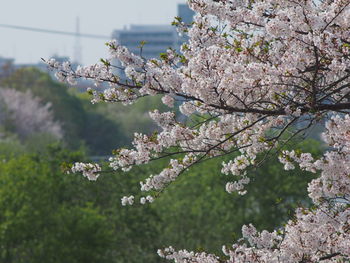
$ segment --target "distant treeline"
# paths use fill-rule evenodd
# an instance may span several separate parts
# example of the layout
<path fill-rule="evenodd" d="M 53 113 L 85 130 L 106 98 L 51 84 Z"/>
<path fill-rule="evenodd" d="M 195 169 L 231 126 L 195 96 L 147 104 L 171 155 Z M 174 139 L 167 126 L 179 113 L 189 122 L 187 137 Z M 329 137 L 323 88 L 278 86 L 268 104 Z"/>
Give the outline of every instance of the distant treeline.
<path fill-rule="evenodd" d="M 130 145 L 134 132 L 150 132 L 155 128 L 154 125 L 148 116 L 148 111 L 158 107 L 162 108 L 160 100 L 156 98 L 147 98 L 132 107 L 127 107 L 120 105 L 101 103 L 94 105 L 90 103 L 90 99 L 87 94 L 78 92 L 76 89 L 68 87 L 52 79 L 50 75 L 33 68 L 22 68 L 5 77 L 0 78 L 0 105 L 7 105 L 4 101 L 5 92 L 1 92 L 1 90 L 15 90 L 24 97 L 27 93 L 26 101 L 31 98 L 38 101 L 42 107 L 50 106 L 49 110 L 52 115 L 52 124 L 60 125 L 60 132 L 63 136 L 58 136 L 49 129 L 41 130 L 33 127 L 38 124 L 32 122 L 39 119 L 38 105 L 33 111 L 33 105 L 27 105 L 28 110 L 23 111 L 32 113 L 23 117 L 21 112 L 18 112 L 14 115 L 29 119 L 29 124 L 34 132 L 23 134 L 19 132 L 20 129 L 14 125 L 15 120 L 2 121 L 0 113 L 0 131 L 2 135 L 2 139 L 12 137 L 28 143 L 31 139 L 42 145 L 42 141 L 35 136 L 35 131 L 42 133 L 48 133 L 55 136 L 43 136 L 59 139 L 70 149 L 79 149 L 83 147 L 92 155 L 106 155 L 110 154 L 112 150 L 123 146 Z M 16 106 L 23 109 L 23 104 L 20 103 Z M 47 122 L 45 118 L 42 118 L 42 122 Z"/>

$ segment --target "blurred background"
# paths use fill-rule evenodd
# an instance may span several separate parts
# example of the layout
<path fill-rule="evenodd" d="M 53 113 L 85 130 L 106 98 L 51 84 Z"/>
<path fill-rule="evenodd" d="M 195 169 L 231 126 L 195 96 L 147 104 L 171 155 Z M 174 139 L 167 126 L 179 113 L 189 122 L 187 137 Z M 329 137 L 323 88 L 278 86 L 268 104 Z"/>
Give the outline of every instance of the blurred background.
<path fill-rule="evenodd" d="M 157 57 L 169 47 L 178 49 L 186 39 L 179 36 L 170 25 L 175 16 L 181 16 L 186 23 L 191 23 L 194 14 L 183 1 L 167 0 L 128 0 L 73 1 L 63 0 L 58 2 L 40 0 L 24 1 L 15 0 L 2 3 L 0 26 L 1 41 L 0 46 L 0 262 L 22 263 L 81 262 L 163 262 L 156 254 L 157 249 L 172 245 L 178 249 L 203 250 L 220 253 L 222 244 L 229 244 L 241 236 L 240 231 L 243 224 L 253 223 L 260 229 L 274 230 L 284 224 L 293 212 L 296 206 L 309 204 L 305 186 L 315 176 L 298 171 L 282 172 L 281 165 L 272 157 L 260 169 L 248 171 L 252 181 L 246 196 L 229 195 L 224 191 L 225 183 L 231 179 L 220 174 L 221 162 L 234 156 L 228 156 L 205 163 L 188 171 L 157 198 L 155 202 L 147 206 L 122 207 L 119 198 L 130 193 L 139 198 L 139 181 L 161 170 L 166 164 L 166 160 L 138 167 L 127 173 L 116 172 L 103 174 L 97 182 L 90 182 L 78 175 L 65 174 L 60 167 L 78 161 L 105 161 L 115 148 L 130 147 L 134 132 L 150 133 L 157 128 L 149 119 L 148 112 L 153 109 L 167 110 L 157 97 L 146 98 L 131 106 L 101 103 L 92 105 L 89 96 L 84 91 L 91 83 L 83 81 L 73 88 L 57 82 L 40 59 L 54 57 L 58 60 L 70 60 L 75 64 L 92 64 L 107 56 L 105 42 L 113 38 L 137 53 L 141 41 L 147 41 L 143 55 L 148 58 Z M 317 138 L 302 141 L 300 149 L 311 152 L 316 156 L 320 154 L 322 147 Z"/>
<path fill-rule="evenodd" d="M 78 0 L 72 1 L 66 0 L 56 1 L 34 0 L 27 1 L 17 0 L 11 1 L 2 1 L 1 10 L 0 29 L 1 35 L 0 56 L 15 59 L 16 63 L 21 64 L 34 64 L 39 62 L 41 58 L 46 58 L 56 55 L 64 57 L 69 57 L 73 59 L 76 45 L 76 38 L 68 35 L 51 33 L 52 34 L 25 30 L 16 30 L 4 25 L 11 26 L 26 27 L 34 29 L 42 29 L 52 31 L 58 31 L 75 34 L 77 30 L 77 17 L 79 21 L 80 34 L 87 34 L 105 37 L 103 38 L 93 38 L 81 37 L 80 41 L 81 55 L 81 61 L 77 62 L 84 64 L 90 64 L 94 63 L 107 54 L 104 43 L 110 39 L 114 30 L 122 29 L 132 24 L 141 25 L 169 25 L 173 19 L 177 14 L 177 4 L 187 2 L 184 0 L 130 0 L 126 1 L 120 0 L 111 0 L 89 1 Z"/>

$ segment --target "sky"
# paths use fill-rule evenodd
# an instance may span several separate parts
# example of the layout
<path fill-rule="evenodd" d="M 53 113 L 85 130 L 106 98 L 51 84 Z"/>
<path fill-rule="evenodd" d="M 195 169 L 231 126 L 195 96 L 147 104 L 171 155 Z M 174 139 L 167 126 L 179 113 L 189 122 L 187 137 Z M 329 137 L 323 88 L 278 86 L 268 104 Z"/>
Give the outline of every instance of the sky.
<path fill-rule="evenodd" d="M 187 2 L 183 0 L 66 0 L 0 0 L 1 13 L 0 18 L 0 24 L 6 24 L 55 30 L 64 31 L 75 32 L 76 28 L 76 18 L 79 17 L 81 33 L 103 35 L 110 36 L 113 30 L 117 29 L 121 29 L 125 26 L 132 24 L 170 24 L 177 12 L 177 4 Z M 0 27 L 0 57 L 11 58 L 15 58 L 15 63 L 36 63 L 40 61 L 40 58 L 48 58 L 56 54 L 60 56 L 73 56 L 75 42 L 75 38 L 71 36 L 58 35 L 4 28 Z M 104 44 L 107 40 L 97 39 L 81 38 L 80 41 L 82 48 L 82 64 L 91 64 L 97 62 L 100 58 L 107 57 L 106 48 Z"/>

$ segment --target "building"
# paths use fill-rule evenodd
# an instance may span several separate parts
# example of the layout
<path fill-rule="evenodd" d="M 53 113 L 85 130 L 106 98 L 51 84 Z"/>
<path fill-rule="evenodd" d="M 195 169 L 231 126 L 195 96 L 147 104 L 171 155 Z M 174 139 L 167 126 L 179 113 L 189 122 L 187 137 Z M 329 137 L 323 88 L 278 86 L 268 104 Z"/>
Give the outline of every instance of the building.
<path fill-rule="evenodd" d="M 0 78 L 3 78 L 8 76 L 13 72 L 14 68 L 14 59 L 12 58 L 5 58 L 0 56 Z"/>
<path fill-rule="evenodd" d="M 178 16 L 182 18 L 182 21 L 186 23 L 187 24 L 191 24 L 193 22 L 193 18 L 195 14 L 194 11 L 189 8 L 187 4 L 178 4 L 177 11 Z"/>
<path fill-rule="evenodd" d="M 164 52 L 170 47 L 178 50 L 185 39 L 179 36 L 177 31 L 175 27 L 168 25 L 131 25 L 130 27 L 126 27 L 121 30 L 115 30 L 112 34 L 112 39 L 117 39 L 118 43 L 126 47 L 135 54 L 140 54 L 140 43 L 143 42 L 147 43 L 143 47 L 142 52 L 142 56 L 148 59 L 153 58 L 159 58 L 159 54 Z M 185 23 L 190 24 L 193 20 L 194 12 L 189 8 L 187 4 L 178 4 L 178 16 L 180 16 Z"/>
<path fill-rule="evenodd" d="M 13 58 L 5 58 L 0 56 L 0 68 L 1 68 L 10 64 L 13 64 L 14 60 Z"/>
<path fill-rule="evenodd" d="M 177 49 L 179 43 L 178 39 L 178 35 L 176 31 L 172 26 L 162 25 L 131 25 L 130 27 L 122 30 L 117 30 L 113 32 L 112 38 L 117 40 L 120 45 L 126 46 L 129 50 L 135 54 L 140 54 L 140 43 L 143 42 L 147 43 L 143 46 L 142 56 L 148 59 L 152 58 L 159 57 L 159 54 L 165 51 L 170 47 Z"/>

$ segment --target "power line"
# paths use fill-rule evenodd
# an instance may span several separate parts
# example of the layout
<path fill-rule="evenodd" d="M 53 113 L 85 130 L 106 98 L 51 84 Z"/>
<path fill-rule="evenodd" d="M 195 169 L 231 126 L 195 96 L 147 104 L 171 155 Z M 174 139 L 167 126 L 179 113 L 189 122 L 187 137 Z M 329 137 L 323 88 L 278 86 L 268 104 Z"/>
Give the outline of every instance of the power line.
<path fill-rule="evenodd" d="M 75 32 L 71 32 L 63 31 L 53 30 L 38 28 L 29 27 L 13 25 L 4 24 L 0 24 L 0 27 L 7 28 L 22 30 L 38 32 L 45 33 L 56 34 L 73 36 L 77 36 L 77 33 Z M 79 33 L 79 37 L 92 38 L 99 39 L 103 39 L 107 40 L 112 38 L 109 36 L 100 35 L 90 34 L 83 34 Z"/>

